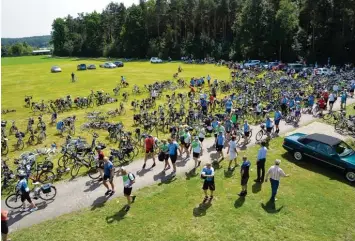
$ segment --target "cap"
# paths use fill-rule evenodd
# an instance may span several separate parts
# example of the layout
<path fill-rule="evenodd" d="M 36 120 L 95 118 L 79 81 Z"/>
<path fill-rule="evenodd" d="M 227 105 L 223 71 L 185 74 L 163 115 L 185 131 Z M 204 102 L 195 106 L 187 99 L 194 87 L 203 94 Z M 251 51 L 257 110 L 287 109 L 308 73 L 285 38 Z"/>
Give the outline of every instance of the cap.
<path fill-rule="evenodd" d="M 281 161 L 282 160 L 276 159 L 275 161 L 275 165 L 280 165 Z"/>

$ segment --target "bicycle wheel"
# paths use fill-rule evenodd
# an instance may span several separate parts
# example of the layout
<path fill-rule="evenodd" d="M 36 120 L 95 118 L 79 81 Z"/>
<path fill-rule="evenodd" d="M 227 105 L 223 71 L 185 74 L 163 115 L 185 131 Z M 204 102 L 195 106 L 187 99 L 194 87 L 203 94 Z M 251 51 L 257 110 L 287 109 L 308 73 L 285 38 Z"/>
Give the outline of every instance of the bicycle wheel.
<path fill-rule="evenodd" d="M 21 199 L 21 195 L 16 193 L 14 193 L 10 195 L 6 198 L 5 202 L 6 206 L 12 209 L 17 209 L 21 207 L 22 205 Z"/>
<path fill-rule="evenodd" d="M 4 147 L 3 145 L 1 151 L 2 155 L 7 155 L 9 150 L 8 145 L 5 145 Z"/>
<path fill-rule="evenodd" d="M 134 148 L 133 152 L 134 156 L 138 156 L 139 152 L 139 150 L 138 146 L 134 146 Z"/>
<path fill-rule="evenodd" d="M 53 183 L 55 178 L 55 174 L 51 171 L 44 171 L 40 174 L 39 178 L 39 182 L 43 184 L 49 183 Z"/>
<path fill-rule="evenodd" d="M 44 193 L 42 189 L 40 189 L 38 194 L 41 199 L 44 200 L 50 200 L 54 199 L 57 193 L 57 191 L 55 187 L 53 186 L 50 187 L 50 192 L 46 193 Z"/>
<path fill-rule="evenodd" d="M 235 140 L 237 144 L 238 144 L 241 138 L 241 134 L 237 134 L 236 136 L 236 140 Z"/>
<path fill-rule="evenodd" d="M 31 145 L 36 145 L 38 143 L 38 139 L 37 136 L 30 136 L 28 140 L 28 143 Z"/>
<path fill-rule="evenodd" d="M 46 140 L 46 136 L 45 133 L 40 133 L 38 136 L 38 141 L 41 143 Z"/>
<path fill-rule="evenodd" d="M 252 129 L 250 129 L 248 138 L 248 142 L 250 142 L 252 135 Z"/>
<path fill-rule="evenodd" d="M 70 127 L 69 134 L 72 136 L 76 135 L 75 134 L 75 129 L 74 125 L 71 129 Z"/>
<path fill-rule="evenodd" d="M 61 167 L 65 167 L 65 163 L 67 162 L 68 156 L 65 155 L 61 156 L 58 160 L 58 166 Z"/>
<path fill-rule="evenodd" d="M 21 140 L 20 139 L 17 143 L 17 149 L 19 150 L 23 150 L 24 146 L 24 142 Z"/>
<path fill-rule="evenodd" d="M 81 167 L 81 165 L 79 164 L 74 164 L 71 170 L 71 174 L 72 178 L 75 178 L 78 174 Z"/>
<path fill-rule="evenodd" d="M 95 164 L 95 167 L 90 167 L 88 171 L 88 175 L 90 178 L 95 180 L 96 179 L 100 178 L 100 174 L 99 170 Z"/>
<path fill-rule="evenodd" d="M 132 162 L 133 160 L 134 155 L 133 152 L 129 152 L 131 153 L 125 153 L 124 156 L 124 160 L 127 162 Z"/>
<path fill-rule="evenodd" d="M 324 113 L 323 118 L 324 120 L 328 120 L 332 118 L 333 116 L 333 114 L 329 112 L 325 114 Z"/>
<path fill-rule="evenodd" d="M 262 138 L 264 134 L 263 130 L 260 130 L 256 135 L 256 141 L 260 141 Z"/>

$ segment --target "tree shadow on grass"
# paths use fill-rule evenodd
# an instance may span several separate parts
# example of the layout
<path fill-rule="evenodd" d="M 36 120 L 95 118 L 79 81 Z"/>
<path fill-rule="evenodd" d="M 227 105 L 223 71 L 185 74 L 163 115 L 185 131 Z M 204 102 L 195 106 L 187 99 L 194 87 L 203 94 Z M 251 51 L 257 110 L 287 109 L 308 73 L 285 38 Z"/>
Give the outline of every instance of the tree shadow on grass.
<path fill-rule="evenodd" d="M 338 170 L 330 168 L 324 163 L 313 159 L 311 160 L 307 159 L 303 161 L 297 161 L 287 152 L 286 152 L 280 156 L 291 163 L 295 164 L 295 165 L 307 170 L 310 171 L 320 174 L 329 178 L 329 180 L 333 180 L 341 182 L 350 186 L 355 187 L 355 183 L 351 183 L 346 180 L 343 176 L 343 173 L 338 171 Z"/>
<path fill-rule="evenodd" d="M 104 206 L 106 202 L 109 198 L 110 197 L 105 196 L 101 196 L 96 199 L 94 201 L 91 206 L 92 206 L 91 209 L 93 211 L 97 209 L 97 208 L 101 208 L 104 207 Z"/>
<path fill-rule="evenodd" d="M 194 218 L 195 217 L 201 217 L 206 215 L 207 211 L 212 205 L 209 201 L 208 203 L 203 203 L 199 204 L 199 206 L 194 208 L 193 211 Z"/>
<path fill-rule="evenodd" d="M 252 191 L 253 193 L 257 193 L 261 191 L 262 185 L 262 184 L 258 182 L 254 182 L 254 184 L 252 186 Z"/>
<path fill-rule="evenodd" d="M 240 197 L 235 201 L 234 206 L 235 208 L 239 208 L 242 207 L 245 201 L 245 197 Z"/>
<path fill-rule="evenodd" d="M 275 202 L 269 200 L 266 204 L 263 204 L 262 202 L 261 206 L 264 210 L 265 211 L 270 214 L 272 214 L 279 213 L 283 208 L 283 206 L 282 206 L 277 209 L 276 208 Z"/>
<path fill-rule="evenodd" d="M 106 217 L 106 222 L 109 224 L 113 223 L 115 221 L 119 222 L 120 221 L 124 219 L 126 214 L 128 213 L 123 209 L 125 209 L 125 205 L 124 207 L 122 207 L 120 211 L 119 211 L 115 214 L 111 216 Z"/>

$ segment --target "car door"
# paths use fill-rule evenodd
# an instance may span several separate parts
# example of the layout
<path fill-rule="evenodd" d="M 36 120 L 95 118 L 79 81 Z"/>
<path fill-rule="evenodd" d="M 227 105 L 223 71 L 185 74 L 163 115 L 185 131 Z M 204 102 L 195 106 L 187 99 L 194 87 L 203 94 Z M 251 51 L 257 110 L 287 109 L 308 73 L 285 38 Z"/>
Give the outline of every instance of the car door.
<path fill-rule="evenodd" d="M 340 169 L 344 169 L 343 163 L 341 161 L 339 157 L 335 151 L 334 148 L 328 145 L 323 143 L 319 143 L 318 146 L 316 155 L 318 160 L 323 162 L 333 167 L 339 168 Z"/>
<path fill-rule="evenodd" d="M 303 154 L 308 157 L 315 159 L 319 159 L 319 157 L 317 153 L 317 149 L 319 144 L 319 142 L 312 140 L 306 140 L 302 143 L 306 146 L 305 147 L 303 150 Z"/>

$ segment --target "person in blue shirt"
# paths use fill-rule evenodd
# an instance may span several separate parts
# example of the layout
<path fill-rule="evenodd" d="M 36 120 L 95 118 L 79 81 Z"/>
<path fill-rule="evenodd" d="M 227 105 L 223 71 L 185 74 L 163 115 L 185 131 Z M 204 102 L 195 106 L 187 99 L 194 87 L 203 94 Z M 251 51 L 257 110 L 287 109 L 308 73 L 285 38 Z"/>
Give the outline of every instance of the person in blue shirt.
<path fill-rule="evenodd" d="M 216 141 L 216 150 L 219 157 L 218 158 L 221 156 L 222 156 L 221 160 L 225 159 L 224 158 L 223 150 L 225 142 L 225 136 L 224 136 L 222 131 L 220 131 L 217 136 Z"/>
<path fill-rule="evenodd" d="M 270 135 L 273 128 L 273 124 L 268 114 L 266 117 L 265 127 L 266 125 L 266 130 L 268 138 L 270 138 Z"/>
<path fill-rule="evenodd" d="M 194 87 L 195 83 L 195 80 L 192 78 L 190 82 L 190 86 L 193 87 Z"/>
<path fill-rule="evenodd" d="M 280 110 L 276 110 L 274 115 L 274 119 L 275 129 L 276 127 L 275 133 L 278 134 L 279 132 L 279 124 L 282 118 L 282 114 Z"/>
<path fill-rule="evenodd" d="M 213 193 L 215 190 L 214 173 L 214 169 L 211 164 L 212 163 L 207 163 L 205 167 L 202 169 L 201 174 L 201 178 L 205 179 L 204 180 L 203 186 L 202 188 L 204 192 L 205 196 L 203 203 L 206 203 L 208 200 L 210 203 L 213 199 Z M 210 197 L 209 199 L 208 195 L 207 191 L 210 190 Z"/>
<path fill-rule="evenodd" d="M 281 109 L 283 114 L 286 114 L 287 112 L 287 108 L 288 100 L 286 96 L 284 95 L 281 100 Z"/>
<path fill-rule="evenodd" d="M 247 144 L 250 133 L 250 127 L 247 120 L 245 120 L 243 125 L 244 139 L 244 145 L 246 145 Z"/>
<path fill-rule="evenodd" d="M 104 170 L 103 183 L 107 190 L 105 193 L 105 196 L 109 195 L 112 196 L 115 192 L 114 188 L 115 189 L 114 185 L 113 180 L 115 169 L 113 164 L 109 159 L 108 157 L 104 157 L 103 162 L 104 160 Z"/>
<path fill-rule="evenodd" d="M 288 106 L 289 104 L 289 109 L 292 110 L 294 108 L 295 102 L 294 98 L 291 98 L 289 101 Z"/>
<path fill-rule="evenodd" d="M 175 164 L 177 159 L 178 151 L 179 151 L 181 157 L 181 151 L 180 151 L 178 143 L 174 140 L 170 138 L 168 140 L 168 150 L 170 159 L 172 163 L 173 168 L 173 172 L 172 175 L 175 176 L 176 174 L 176 164 Z"/>
<path fill-rule="evenodd" d="M 217 119 L 214 119 L 211 124 L 212 127 L 214 131 L 216 131 L 218 126 L 218 122 L 219 123 Z M 219 134 L 215 132 L 214 137 L 215 135 L 215 140 L 217 138 L 217 134 Z M 215 141 L 216 143 L 216 140 Z"/>
<path fill-rule="evenodd" d="M 296 101 L 295 108 L 295 114 L 297 117 L 300 116 L 301 112 L 301 108 L 300 101 Z"/>
<path fill-rule="evenodd" d="M 257 179 L 253 181 L 258 182 L 262 182 L 264 181 L 265 171 L 265 165 L 267 152 L 266 143 L 267 142 L 263 141 L 261 143 L 261 147 L 258 152 L 257 159 Z"/>
<path fill-rule="evenodd" d="M 308 98 L 308 107 L 313 107 L 314 103 L 314 99 L 315 99 L 313 94 L 310 94 Z"/>
<path fill-rule="evenodd" d="M 355 81 L 354 79 L 350 86 L 350 97 L 353 98 L 355 89 Z"/>
<path fill-rule="evenodd" d="M 347 94 L 346 91 L 342 91 L 341 94 L 341 110 L 344 110 L 346 107 Z"/>
<path fill-rule="evenodd" d="M 27 210 L 25 201 L 27 200 L 29 202 L 31 210 L 30 208 L 31 213 L 32 212 L 38 210 L 38 209 L 31 199 L 30 194 L 30 190 L 28 186 L 27 179 L 28 176 L 27 175 L 25 171 L 21 170 L 20 170 L 17 175 L 17 176 L 19 180 L 16 186 L 16 190 L 20 192 L 21 196 L 22 207 L 21 210 L 22 212 L 29 211 Z"/>
<path fill-rule="evenodd" d="M 211 78 L 209 75 L 207 76 L 208 86 L 210 86 L 210 82 Z"/>
<path fill-rule="evenodd" d="M 245 197 L 247 194 L 247 185 L 249 178 L 249 171 L 251 164 L 249 160 L 248 160 L 246 156 L 243 156 L 243 161 L 241 167 L 241 182 L 242 190 L 238 195 L 241 197 Z"/>
<path fill-rule="evenodd" d="M 201 98 L 200 100 L 200 104 L 202 109 L 203 114 L 206 115 L 207 115 L 208 111 L 207 104 L 207 102 L 205 98 Z"/>
<path fill-rule="evenodd" d="M 226 113 L 230 114 L 233 106 L 233 103 L 230 98 L 228 98 L 225 104 L 226 112 Z"/>

